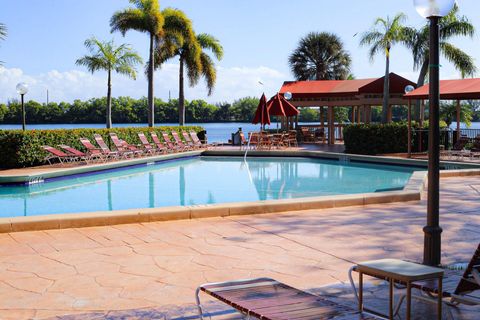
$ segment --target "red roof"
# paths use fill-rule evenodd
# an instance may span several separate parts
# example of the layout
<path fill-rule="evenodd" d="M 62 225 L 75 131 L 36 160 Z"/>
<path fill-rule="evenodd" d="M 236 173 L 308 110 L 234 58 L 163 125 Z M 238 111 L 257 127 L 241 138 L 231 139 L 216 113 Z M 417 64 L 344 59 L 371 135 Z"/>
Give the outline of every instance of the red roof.
<path fill-rule="evenodd" d="M 471 79 L 443 80 L 440 81 L 440 95 L 441 99 L 446 100 L 457 100 L 476 99 L 480 99 L 480 78 L 475 78 Z M 429 84 L 427 84 L 403 96 L 408 99 L 429 99 Z"/>
<path fill-rule="evenodd" d="M 361 94 L 382 94 L 383 92 L 384 77 L 379 78 L 360 79 L 348 80 L 329 80 L 307 81 L 285 81 L 279 93 L 291 92 L 294 98 L 317 98 L 340 97 L 355 96 Z M 391 72 L 390 77 L 390 92 L 396 94 L 404 94 L 404 88 L 408 85 L 414 85 L 416 84 Z"/>

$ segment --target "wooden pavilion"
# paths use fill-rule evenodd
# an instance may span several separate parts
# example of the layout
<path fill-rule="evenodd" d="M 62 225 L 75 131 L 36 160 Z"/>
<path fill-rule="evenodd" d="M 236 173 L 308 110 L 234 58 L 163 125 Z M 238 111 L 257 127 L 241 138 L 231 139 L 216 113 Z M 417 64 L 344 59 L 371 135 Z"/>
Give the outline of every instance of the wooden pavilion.
<path fill-rule="evenodd" d="M 480 78 L 474 78 L 470 79 L 442 80 L 440 82 L 440 100 L 452 100 L 457 102 L 456 115 L 457 125 L 456 129 L 457 137 L 457 141 L 460 137 L 461 133 L 460 127 L 461 111 L 461 100 L 480 100 Z M 411 100 L 421 100 L 423 105 L 425 100 L 429 100 L 429 84 L 427 84 L 411 92 L 404 95 L 404 98 L 409 100 L 408 114 L 409 134 L 409 148 L 408 153 L 411 153 L 410 147 L 411 135 Z"/>
<path fill-rule="evenodd" d="M 280 90 L 280 95 L 288 92 L 292 93 L 292 99 L 289 101 L 296 107 L 320 107 L 320 126 L 323 130 L 326 120 L 328 131 L 328 144 L 335 144 L 335 134 L 334 107 L 348 107 L 352 108 L 351 123 L 370 123 L 371 119 L 371 106 L 381 106 L 383 103 L 383 97 L 384 77 L 378 78 L 346 80 L 293 81 L 288 81 L 283 84 Z M 410 85 L 416 87 L 415 83 L 394 73 L 390 73 L 390 93 L 388 119 L 391 122 L 393 106 L 407 106 L 409 99 L 405 98 L 405 88 Z M 325 120 L 324 108 L 327 108 L 327 115 Z"/>

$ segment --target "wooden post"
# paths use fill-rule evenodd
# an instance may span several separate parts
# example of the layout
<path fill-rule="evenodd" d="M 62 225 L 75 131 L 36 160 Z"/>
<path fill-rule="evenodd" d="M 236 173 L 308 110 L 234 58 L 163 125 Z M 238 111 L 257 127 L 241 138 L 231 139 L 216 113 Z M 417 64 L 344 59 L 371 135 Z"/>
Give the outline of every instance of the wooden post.
<path fill-rule="evenodd" d="M 335 132 L 334 115 L 334 111 L 333 106 L 329 106 L 328 109 L 328 144 L 331 145 L 335 144 Z"/>
<path fill-rule="evenodd" d="M 393 105 L 388 105 L 387 120 L 388 123 L 391 123 L 392 121 L 392 117 L 393 111 L 392 113 L 393 109 Z"/>
<path fill-rule="evenodd" d="M 460 100 L 457 100 L 457 106 L 456 110 L 457 116 L 457 141 L 459 140 L 461 136 L 460 127 L 461 109 L 461 107 Z"/>
<path fill-rule="evenodd" d="M 420 114 L 420 120 L 419 124 L 421 128 L 423 125 L 424 120 L 425 116 L 425 100 L 422 99 L 421 101 Z"/>
<path fill-rule="evenodd" d="M 409 100 L 408 103 L 408 110 L 407 114 L 408 122 L 408 144 L 407 148 L 408 152 L 408 158 L 412 157 L 411 156 L 411 100 Z"/>
<path fill-rule="evenodd" d="M 355 124 L 356 120 L 355 117 L 356 107 L 354 106 L 352 106 L 351 115 L 351 123 L 354 124 Z"/>
<path fill-rule="evenodd" d="M 357 119 L 357 123 L 360 123 L 361 121 L 361 117 L 360 119 L 361 113 L 360 106 L 355 107 L 357 108 L 357 113 L 356 117 Z"/>

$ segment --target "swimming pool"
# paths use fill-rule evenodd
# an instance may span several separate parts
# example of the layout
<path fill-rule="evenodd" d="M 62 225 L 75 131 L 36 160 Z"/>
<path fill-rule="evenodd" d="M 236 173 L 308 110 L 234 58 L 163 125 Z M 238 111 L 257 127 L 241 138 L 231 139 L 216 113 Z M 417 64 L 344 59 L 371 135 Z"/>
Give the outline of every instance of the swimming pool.
<path fill-rule="evenodd" d="M 265 200 L 301 198 L 334 195 L 379 192 L 403 189 L 416 169 L 411 167 L 374 164 L 310 158 L 302 158 L 252 157 L 245 163 L 241 157 L 215 157 L 209 156 L 183 159 L 67 177 L 50 179 L 42 183 L 31 185 L 4 185 L 0 187 L 0 217 L 30 216 L 50 214 L 121 210 L 139 208 L 151 208 Z"/>

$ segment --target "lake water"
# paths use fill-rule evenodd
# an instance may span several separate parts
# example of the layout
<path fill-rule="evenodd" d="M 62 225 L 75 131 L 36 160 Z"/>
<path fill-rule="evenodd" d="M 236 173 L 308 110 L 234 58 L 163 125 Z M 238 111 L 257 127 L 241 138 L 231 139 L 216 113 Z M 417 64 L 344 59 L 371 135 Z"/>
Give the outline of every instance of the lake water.
<path fill-rule="evenodd" d="M 244 132 L 257 131 L 260 127 L 259 125 L 255 125 L 248 123 L 230 122 L 232 123 L 189 123 L 186 125 L 196 125 L 204 127 L 207 132 L 209 142 L 226 142 L 231 138 L 231 134 L 235 133 L 240 126 Z M 50 129 L 64 129 L 87 128 L 104 128 L 105 124 L 46 124 L 28 125 L 27 123 L 27 129 L 31 130 Z M 145 127 L 148 125 L 144 123 L 145 124 L 114 124 L 114 127 Z M 0 125 L 0 129 L 21 129 L 21 125 Z M 470 129 L 480 129 L 480 122 L 474 122 L 470 127 Z M 177 123 L 159 123 L 155 126 L 177 126 Z M 266 127 L 272 129 L 278 128 L 276 123 L 273 123 L 270 127 Z M 451 126 L 454 130 L 456 127 L 456 122 Z M 466 128 L 465 123 L 460 126 Z M 304 124 L 310 124 L 309 122 Z"/>

